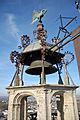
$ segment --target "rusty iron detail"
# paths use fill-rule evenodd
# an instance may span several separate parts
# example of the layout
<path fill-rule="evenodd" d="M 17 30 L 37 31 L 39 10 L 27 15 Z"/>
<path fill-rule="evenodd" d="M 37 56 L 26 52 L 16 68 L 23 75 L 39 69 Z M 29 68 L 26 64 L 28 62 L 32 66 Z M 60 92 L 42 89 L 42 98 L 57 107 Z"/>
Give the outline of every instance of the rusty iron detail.
<path fill-rule="evenodd" d="M 66 34 L 69 34 L 69 32 L 66 27 L 70 24 L 72 23 L 70 22 L 74 22 L 72 21 L 76 20 L 77 16 L 73 17 L 64 17 L 60 15 L 59 19 L 60 17 L 60 24 L 62 25 L 60 25 L 57 37 L 58 39 L 60 36 L 61 31 L 64 35 L 65 38 Z M 63 25 L 63 19 L 69 19 L 70 21 L 65 25 Z"/>
<path fill-rule="evenodd" d="M 19 67 L 20 62 L 21 54 L 18 54 L 20 53 L 16 51 L 12 51 L 10 55 L 10 59 L 12 63 L 15 63 L 15 66 L 18 67 Z"/>
<path fill-rule="evenodd" d="M 63 61 L 62 59 L 63 64 L 69 65 L 74 59 L 74 57 L 73 53 L 72 53 L 68 51 L 67 50 L 64 54 Z"/>
<path fill-rule="evenodd" d="M 44 30 L 44 27 L 42 23 L 40 21 L 37 26 L 37 30 L 34 30 L 33 33 L 35 39 L 40 40 L 46 41 L 47 36 L 47 32 L 48 31 Z"/>
<path fill-rule="evenodd" d="M 10 86 L 12 86 L 13 82 L 14 81 L 14 85 L 19 86 L 20 85 L 19 82 L 20 82 L 19 73 L 20 73 L 20 54 L 17 51 L 12 51 L 10 55 L 10 59 L 12 63 L 15 63 L 15 66 L 16 66 L 16 71 L 10 84 Z M 15 80 L 15 81 L 14 80 Z"/>
<path fill-rule="evenodd" d="M 28 74 L 33 75 L 39 75 L 40 77 L 40 84 L 46 84 L 46 75 L 58 72 L 59 78 L 58 84 L 63 84 L 63 79 L 62 81 L 61 75 L 62 71 L 61 71 L 64 64 L 66 64 L 66 66 L 73 61 L 74 57 L 75 56 L 71 53 L 67 51 L 66 53 L 61 53 L 61 51 L 63 47 L 64 46 L 70 42 L 75 40 L 74 44 L 76 52 L 77 59 L 78 63 L 79 71 L 80 72 L 80 38 L 80 25 L 77 32 L 73 31 L 72 32 L 68 32 L 66 28 L 76 17 L 72 18 L 68 18 L 71 19 L 65 26 L 63 26 L 62 21 L 62 17 L 60 16 L 61 21 L 61 25 L 62 25 L 58 34 L 58 36 L 53 38 L 52 40 L 52 44 L 47 42 L 46 43 L 47 36 L 47 32 L 44 28 L 44 26 L 41 20 L 41 17 L 43 16 L 40 15 L 36 30 L 33 31 L 33 36 L 34 34 L 35 41 L 31 42 L 29 36 L 25 35 L 22 35 L 21 38 L 21 46 L 19 46 L 20 50 L 22 47 L 22 51 L 21 52 L 13 51 L 11 52 L 10 57 L 11 62 L 15 64 L 16 70 L 16 71 L 13 77 L 12 81 L 10 85 L 12 86 L 14 80 L 16 86 L 23 85 L 23 72 L 24 66 L 27 66 L 27 69 L 24 71 Z M 65 34 L 63 38 L 61 39 L 59 36 L 61 30 L 64 34 Z M 71 36 L 71 35 L 73 36 L 69 39 L 66 39 Z"/>
<path fill-rule="evenodd" d="M 24 48 L 30 44 L 30 40 L 29 36 L 25 35 L 24 35 L 22 36 L 21 37 L 21 43 L 23 48 Z"/>
<path fill-rule="evenodd" d="M 16 70 L 16 71 L 10 84 L 11 87 L 13 83 L 13 81 L 15 86 L 19 86 L 20 85 L 20 81 L 21 81 L 21 85 L 23 85 L 23 73 L 24 65 L 20 63 L 21 58 L 21 54 L 20 53 L 16 51 L 12 51 L 10 55 L 10 58 L 11 62 L 15 64 Z"/>

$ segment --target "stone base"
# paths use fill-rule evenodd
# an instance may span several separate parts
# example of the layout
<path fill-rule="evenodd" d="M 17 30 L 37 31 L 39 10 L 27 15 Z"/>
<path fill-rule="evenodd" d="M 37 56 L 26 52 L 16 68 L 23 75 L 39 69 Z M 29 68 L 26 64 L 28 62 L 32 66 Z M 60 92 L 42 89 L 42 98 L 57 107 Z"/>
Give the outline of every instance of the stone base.
<path fill-rule="evenodd" d="M 25 110 L 22 111 L 26 111 L 26 109 L 25 107 L 20 107 L 21 105 L 21 100 L 26 97 L 28 96 L 32 96 L 36 99 L 37 103 L 37 120 L 52 120 L 51 117 L 51 99 L 53 95 L 57 96 L 58 95 L 60 96 L 60 100 L 58 101 L 57 102 L 57 120 L 76 120 L 80 119 L 78 117 L 78 113 L 76 99 L 76 94 L 75 92 L 77 87 L 78 89 L 78 86 L 62 85 L 57 85 L 43 84 L 45 85 L 28 86 L 19 86 L 9 87 L 7 88 L 9 95 L 8 113 L 8 120 L 27 120 L 27 118 L 25 117 L 27 114 L 26 112 L 21 113 L 26 115 L 22 118 L 21 118 L 20 114 L 21 108 L 25 109 Z"/>

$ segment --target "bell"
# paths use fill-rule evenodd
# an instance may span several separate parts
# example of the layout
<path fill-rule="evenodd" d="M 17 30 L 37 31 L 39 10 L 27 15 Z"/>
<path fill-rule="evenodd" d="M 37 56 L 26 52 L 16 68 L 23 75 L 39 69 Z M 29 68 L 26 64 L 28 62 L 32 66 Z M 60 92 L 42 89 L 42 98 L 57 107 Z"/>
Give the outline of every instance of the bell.
<path fill-rule="evenodd" d="M 40 60 L 35 60 L 37 61 L 33 61 L 30 66 L 30 68 L 29 66 L 25 72 L 32 75 L 40 75 L 42 71 L 42 61 Z M 57 68 L 54 66 L 52 66 L 52 64 L 46 61 L 44 61 L 44 70 L 45 74 L 51 74 L 57 72 Z"/>

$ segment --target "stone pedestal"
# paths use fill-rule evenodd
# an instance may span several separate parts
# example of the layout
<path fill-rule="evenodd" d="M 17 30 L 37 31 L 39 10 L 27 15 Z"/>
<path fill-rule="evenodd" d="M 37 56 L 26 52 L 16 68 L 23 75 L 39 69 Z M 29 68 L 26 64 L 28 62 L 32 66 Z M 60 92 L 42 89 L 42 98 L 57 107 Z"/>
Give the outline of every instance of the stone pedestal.
<path fill-rule="evenodd" d="M 36 99 L 37 105 L 37 120 L 52 120 L 51 117 L 51 99 L 53 95 L 57 96 L 58 95 L 60 96 L 59 100 L 57 102 L 57 120 L 78 120 L 78 113 L 76 100 L 76 96 L 75 91 L 78 86 L 62 85 L 53 85 L 48 84 L 44 85 L 30 86 L 23 86 L 19 87 L 21 86 L 9 87 L 7 88 L 9 95 L 8 113 L 8 120 L 29 120 L 25 117 L 27 117 L 26 108 L 26 100 L 25 102 L 23 98 L 24 98 L 30 95 L 34 97 Z M 23 111 L 22 114 L 21 116 L 21 111 Z M 23 105 L 22 107 L 20 106 Z M 22 101 L 24 102 L 21 102 Z M 23 103 L 25 104 L 22 104 Z"/>

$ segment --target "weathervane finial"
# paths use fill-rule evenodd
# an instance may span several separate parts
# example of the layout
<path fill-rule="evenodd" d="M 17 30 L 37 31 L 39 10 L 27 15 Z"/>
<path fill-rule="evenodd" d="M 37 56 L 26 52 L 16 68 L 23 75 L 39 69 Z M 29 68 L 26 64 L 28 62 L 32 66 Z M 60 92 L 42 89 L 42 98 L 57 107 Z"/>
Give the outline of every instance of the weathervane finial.
<path fill-rule="evenodd" d="M 47 11 L 47 9 L 43 9 L 38 11 L 33 11 L 32 18 L 32 24 L 38 20 L 39 20 L 40 23 L 41 21 L 41 20 L 44 15 Z"/>

